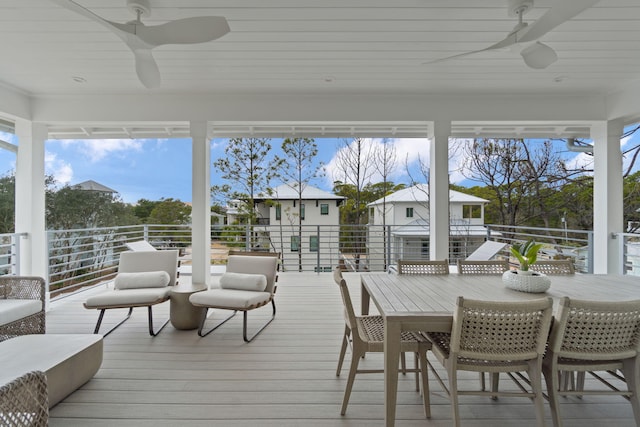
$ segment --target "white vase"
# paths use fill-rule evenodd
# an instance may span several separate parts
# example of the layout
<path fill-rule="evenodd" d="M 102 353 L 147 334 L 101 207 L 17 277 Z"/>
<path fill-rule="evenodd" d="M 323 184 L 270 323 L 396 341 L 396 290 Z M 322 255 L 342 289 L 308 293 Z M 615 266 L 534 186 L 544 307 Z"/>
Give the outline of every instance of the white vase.
<path fill-rule="evenodd" d="M 532 271 L 509 270 L 503 274 L 502 279 L 507 288 L 519 291 L 534 293 L 542 293 L 549 289 L 551 284 L 550 278 L 544 274 Z"/>

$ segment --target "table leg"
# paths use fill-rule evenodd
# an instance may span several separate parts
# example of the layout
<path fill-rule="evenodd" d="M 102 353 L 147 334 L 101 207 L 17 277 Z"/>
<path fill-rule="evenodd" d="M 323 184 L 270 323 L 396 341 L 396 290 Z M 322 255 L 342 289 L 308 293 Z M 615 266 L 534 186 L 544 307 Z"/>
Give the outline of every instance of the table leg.
<path fill-rule="evenodd" d="M 369 313 L 370 295 L 363 283 L 362 278 L 361 280 L 361 311 L 362 315 L 368 315 Z"/>
<path fill-rule="evenodd" d="M 396 404 L 397 396 L 398 367 L 400 351 L 401 333 L 401 326 L 400 322 L 390 321 L 388 317 L 385 317 L 384 356 L 384 366 L 385 412 L 385 425 L 388 427 L 393 427 L 395 423 Z"/>

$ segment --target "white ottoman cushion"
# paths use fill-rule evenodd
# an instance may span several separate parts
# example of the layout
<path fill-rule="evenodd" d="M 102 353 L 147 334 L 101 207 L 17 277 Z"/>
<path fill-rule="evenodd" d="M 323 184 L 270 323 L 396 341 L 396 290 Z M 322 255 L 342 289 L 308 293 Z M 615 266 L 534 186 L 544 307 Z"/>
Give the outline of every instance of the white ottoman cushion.
<path fill-rule="evenodd" d="M 43 371 L 47 377 L 49 400 L 49 407 L 52 407 L 92 378 L 101 366 L 103 355 L 103 341 L 101 335 L 93 334 L 35 334 L 16 337 L 0 343 L 0 384 L 5 384 L 26 373 L 34 370 Z"/>

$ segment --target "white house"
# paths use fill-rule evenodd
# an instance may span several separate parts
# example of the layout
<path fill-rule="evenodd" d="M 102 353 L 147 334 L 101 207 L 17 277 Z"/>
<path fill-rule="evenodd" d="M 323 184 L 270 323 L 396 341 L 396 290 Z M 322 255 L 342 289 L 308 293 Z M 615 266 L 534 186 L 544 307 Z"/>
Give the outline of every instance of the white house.
<path fill-rule="evenodd" d="M 392 263 L 399 259 L 429 259 L 429 239 L 430 235 L 429 216 L 429 185 L 419 184 L 390 194 L 369 204 L 369 224 L 383 227 L 371 227 L 368 246 L 371 260 L 383 258 L 377 254 L 382 254 L 385 245 L 390 249 Z M 484 223 L 484 207 L 488 200 L 456 191 L 449 190 L 449 212 L 450 260 L 464 258 L 483 242 L 487 233 Z M 385 231 L 389 234 L 388 240 L 384 237 Z"/>
<path fill-rule="evenodd" d="M 295 184 L 284 184 L 272 189 L 271 195 L 261 194 L 254 197 L 260 225 L 257 229 L 262 231 L 261 244 L 273 251 L 280 252 L 284 268 L 290 270 L 313 270 L 328 271 L 337 264 L 339 256 L 339 231 L 340 215 L 339 208 L 345 198 L 308 185 L 303 188 L 301 202 Z M 300 213 L 302 227 L 299 221 Z"/>

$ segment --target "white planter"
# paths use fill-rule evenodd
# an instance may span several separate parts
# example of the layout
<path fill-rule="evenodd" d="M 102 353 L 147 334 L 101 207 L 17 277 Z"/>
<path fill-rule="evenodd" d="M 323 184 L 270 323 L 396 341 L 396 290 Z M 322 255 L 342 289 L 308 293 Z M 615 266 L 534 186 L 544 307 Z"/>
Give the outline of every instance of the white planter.
<path fill-rule="evenodd" d="M 551 282 L 549 277 L 544 274 L 532 271 L 509 270 L 503 274 L 502 279 L 507 288 L 523 292 L 538 293 L 544 292 L 550 288 Z"/>

